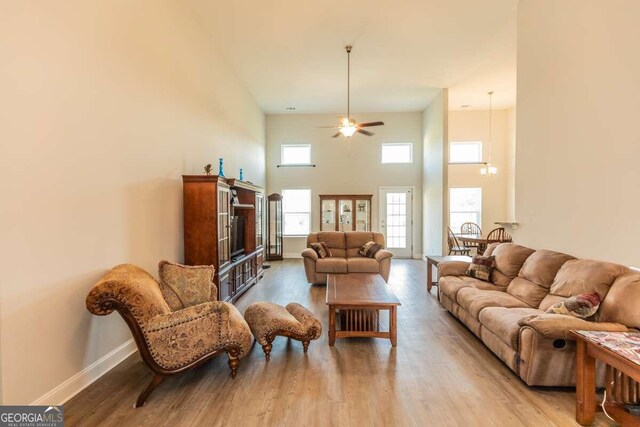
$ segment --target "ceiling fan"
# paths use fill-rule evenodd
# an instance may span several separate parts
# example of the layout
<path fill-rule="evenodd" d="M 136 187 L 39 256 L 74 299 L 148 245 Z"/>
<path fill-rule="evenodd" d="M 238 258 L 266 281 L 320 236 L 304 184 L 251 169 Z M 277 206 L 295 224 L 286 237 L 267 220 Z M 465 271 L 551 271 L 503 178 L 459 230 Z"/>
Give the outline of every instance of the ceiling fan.
<path fill-rule="evenodd" d="M 352 136 L 357 132 L 367 136 L 372 136 L 375 134 L 364 129 L 366 127 L 380 126 L 384 125 L 384 122 L 380 121 L 364 123 L 357 123 L 352 119 L 350 117 L 350 54 L 353 46 L 347 45 L 345 48 L 347 55 L 347 117 L 342 119 L 338 126 L 331 126 L 319 127 L 322 128 L 335 128 L 339 131 L 331 138 L 335 138 L 342 135 L 348 138 Z"/>

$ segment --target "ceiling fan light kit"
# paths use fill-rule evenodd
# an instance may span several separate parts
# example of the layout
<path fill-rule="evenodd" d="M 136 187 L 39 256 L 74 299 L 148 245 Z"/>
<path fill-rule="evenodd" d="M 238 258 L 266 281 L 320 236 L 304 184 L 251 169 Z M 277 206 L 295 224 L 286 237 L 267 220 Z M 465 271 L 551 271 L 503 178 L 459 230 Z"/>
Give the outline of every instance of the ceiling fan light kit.
<path fill-rule="evenodd" d="M 361 128 L 365 127 L 382 126 L 385 124 L 381 121 L 357 124 L 350 116 L 350 54 L 353 47 L 349 45 L 345 47 L 347 54 L 347 117 L 341 120 L 340 124 L 337 126 L 338 132 L 331 137 L 335 138 L 341 135 L 347 138 L 352 137 L 356 132 L 367 136 L 372 136 L 375 134 Z"/>

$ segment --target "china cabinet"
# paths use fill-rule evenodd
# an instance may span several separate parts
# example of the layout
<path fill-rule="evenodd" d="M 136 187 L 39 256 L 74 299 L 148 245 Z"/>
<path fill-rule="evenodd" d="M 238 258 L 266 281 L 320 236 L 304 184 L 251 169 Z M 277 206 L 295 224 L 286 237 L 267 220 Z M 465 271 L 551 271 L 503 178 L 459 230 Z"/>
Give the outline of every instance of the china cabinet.
<path fill-rule="evenodd" d="M 218 300 L 234 301 L 251 286 L 255 285 L 263 274 L 262 265 L 264 257 L 263 232 L 264 226 L 264 194 L 263 189 L 245 181 L 213 175 L 183 175 L 184 238 L 185 265 L 213 265 L 215 269 L 214 281 L 218 289 Z"/>
<path fill-rule="evenodd" d="M 371 214 L 372 194 L 362 195 L 342 194 L 344 195 L 320 195 L 320 219 L 321 217 L 320 231 L 371 231 Z"/>

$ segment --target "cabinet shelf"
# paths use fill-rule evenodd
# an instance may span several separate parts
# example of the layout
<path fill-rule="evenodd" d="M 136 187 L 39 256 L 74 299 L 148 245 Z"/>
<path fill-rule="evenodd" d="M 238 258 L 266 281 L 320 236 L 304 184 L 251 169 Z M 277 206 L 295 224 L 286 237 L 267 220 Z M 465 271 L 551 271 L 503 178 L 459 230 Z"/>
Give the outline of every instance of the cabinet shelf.
<path fill-rule="evenodd" d="M 250 204 L 233 204 L 232 207 L 236 209 L 255 209 L 255 206 Z"/>

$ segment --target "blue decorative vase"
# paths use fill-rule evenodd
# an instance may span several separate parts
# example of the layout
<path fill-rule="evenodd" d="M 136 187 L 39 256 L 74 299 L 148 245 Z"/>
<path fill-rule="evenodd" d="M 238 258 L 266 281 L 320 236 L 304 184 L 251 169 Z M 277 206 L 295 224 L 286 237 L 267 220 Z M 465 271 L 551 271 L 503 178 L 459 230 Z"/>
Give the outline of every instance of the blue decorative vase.
<path fill-rule="evenodd" d="M 244 169 L 240 168 L 239 173 L 239 180 L 242 181 L 243 181 L 243 170 Z"/>
<path fill-rule="evenodd" d="M 219 171 L 218 175 L 222 177 L 224 177 L 223 160 L 223 158 L 219 158 Z"/>

